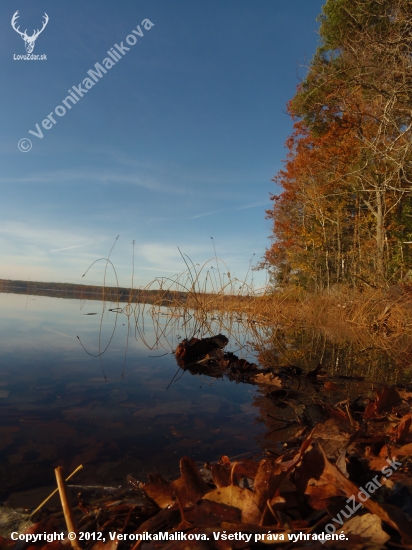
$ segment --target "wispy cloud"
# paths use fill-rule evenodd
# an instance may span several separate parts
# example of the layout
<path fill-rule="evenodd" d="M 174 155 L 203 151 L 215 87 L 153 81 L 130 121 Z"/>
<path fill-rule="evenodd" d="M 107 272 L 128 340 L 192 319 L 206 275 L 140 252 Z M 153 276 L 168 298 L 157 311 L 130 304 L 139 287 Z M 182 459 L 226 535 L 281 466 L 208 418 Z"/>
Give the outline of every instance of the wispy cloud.
<path fill-rule="evenodd" d="M 51 183 L 55 184 L 84 182 L 90 184 L 90 183 L 107 184 L 123 184 L 143 187 L 149 190 L 166 192 L 171 194 L 180 195 L 184 194 L 185 190 L 179 186 L 162 183 L 155 178 L 149 175 L 138 175 L 135 173 L 122 173 L 112 169 L 111 171 L 105 170 L 101 171 L 94 169 L 85 169 L 81 171 L 61 170 L 40 172 L 36 174 L 32 174 L 18 177 L 13 176 L 0 178 L 0 184 L 37 184 L 35 183 L 44 184 Z"/>
<path fill-rule="evenodd" d="M 195 219 L 208 216 L 211 215 L 225 211 L 230 209 L 221 209 L 219 210 L 215 210 L 203 213 L 193 216 L 190 217 L 190 219 Z"/>
<path fill-rule="evenodd" d="M 109 239 L 105 238 L 104 239 L 100 239 L 86 242 L 81 244 L 73 245 L 60 248 L 51 249 L 50 251 L 51 253 L 63 251 L 76 249 L 88 246 L 94 244 L 106 241 Z"/>
<path fill-rule="evenodd" d="M 255 208 L 263 206 L 267 206 L 271 204 L 269 200 L 267 200 L 241 206 L 235 207 L 224 208 L 210 211 L 195 215 L 190 217 L 190 219 L 195 219 L 212 215 L 219 213 L 231 211 L 239 211 L 247 209 Z"/>

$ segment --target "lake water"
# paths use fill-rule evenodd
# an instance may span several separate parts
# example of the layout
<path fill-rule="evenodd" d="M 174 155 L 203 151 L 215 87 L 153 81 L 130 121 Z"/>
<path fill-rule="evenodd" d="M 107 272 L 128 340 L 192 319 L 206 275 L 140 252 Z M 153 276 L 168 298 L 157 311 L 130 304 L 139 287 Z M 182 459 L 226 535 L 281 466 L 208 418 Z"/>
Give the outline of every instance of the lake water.
<path fill-rule="evenodd" d="M 249 385 L 179 370 L 172 352 L 181 338 L 193 336 L 201 324 L 187 311 L 184 317 L 149 305 L 145 311 L 125 306 L 100 302 L 96 300 L 64 299 L 44 296 L 0 293 L 0 502 L 7 502 L 14 506 L 35 507 L 55 484 L 54 468 L 62 463 L 67 474 L 83 463 L 84 469 L 76 475 L 75 482 L 82 485 L 123 485 L 128 474 L 144 482 L 148 473 L 158 472 L 167 477 L 177 475 L 180 457 L 187 455 L 199 463 L 218 460 L 222 453 L 232 458 L 246 455 L 259 457 L 265 452 L 275 456 L 283 453 L 285 447 L 299 446 L 305 433 L 327 417 L 324 410 L 347 399 L 362 399 L 365 406 L 374 396 L 376 382 L 410 382 L 412 348 L 409 338 L 397 341 L 370 334 L 348 339 L 305 327 L 257 327 L 235 317 L 225 323 L 210 318 L 208 336 L 222 332 L 230 337 L 226 350 L 245 354 L 250 349 L 260 350 L 258 357 L 263 366 L 297 365 L 305 370 L 315 369 L 320 362 L 328 373 L 319 377 L 286 376 L 279 385 Z M 261 346 L 245 346 L 250 339 Z M 365 380 L 353 379 L 353 375 L 364 376 Z M 333 379 L 334 383 L 327 388 L 325 382 Z"/>
<path fill-rule="evenodd" d="M 68 473 L 82 463 L 85 469 L 75 477 L 79 482 L 91 484 L 110 484 L 124 482 L 127 473 L 144 481 L 148 472 L 159 472 L 166 476 L 177 472 L 179 458 L 185 454 L 198 461 L 217 460 L 221 454 L 232 456 L 259 451 L 258 439 L 264 429 L 256 420 L 259 411 L 253 405 L 257 387 L 180 372 L 171 383 L 178 369 L 174 357 L 161 350 L 150 350 L 134 332 L 134 322 L 129 328 L 127 315 L 118 315 L 100 302 L 9 294 L 0 294 L 0 500 L 20 504 L 19 493 L 24 496 L 27 489 L 53 484 L 55 466 L 62 463 Z M 154 344 L 159 326 L 153 328 L 152 318 L 146 317 L 144 328 L 146 344 Z M 98 354 L 100 332 L 100 351 L 104 350 L 110 339 L 116 321 L 116 328 L 110 345 L 101 358 L 91 356 Z"/>

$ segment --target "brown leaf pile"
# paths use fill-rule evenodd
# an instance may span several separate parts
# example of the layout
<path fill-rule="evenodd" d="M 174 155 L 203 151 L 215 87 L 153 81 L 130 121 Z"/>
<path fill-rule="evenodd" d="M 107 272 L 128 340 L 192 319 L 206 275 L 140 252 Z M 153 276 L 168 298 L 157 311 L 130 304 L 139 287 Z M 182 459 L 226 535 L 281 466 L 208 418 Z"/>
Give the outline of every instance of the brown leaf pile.
<path fill-rule="evenodd" d="M 134 482 L 134 488 L 124 489 L 119 495 L 89 500 L 79 493 L 77 512 L 79 531 L 102 533 L 105 541 L 88 540 L 83 546 L 91 550 L 138 549 L 151 550 L 162 548 L 166 550 L 241 549 L 266 547 L 273 543 L 279 548 L 336 548 L 412 548 L 412 419 L 410 408 L 412 395 L 392 387 L 384 386 L 377 390 L 373 401 L 360 403 L 359 399 L 344 401 L 316 409 L 311 418 L 321 418 L 309 434 L 296 436 L 293 451 L 285 450 L 282 454 L 269 456 L 260 461 L 246 460 L 235 462 L 224 456 L 216 463 L 199 468 L 190 458 L 183 457 L 180 462 L 181 476 L 169 482 L 156 473 L 144 483 Z M 270 393 L 272 399 L 296 400 L 300 393 L 296 391 L 276 390 Z M 8 539 L 0 539 L 0 550 L 28 550 L 29 544 L 15 544 Z M 61 550 L 68 545 L 67 541 L 31 546 L 30 550 Z M 38 523 L 30 529 L 41 532 L 56 528 L 57 518 L 48 517 L 48 523 Z M 329 540 L 323 545 L 315 538 L 330 532 L 344 533 L 344 540 Z M 124 540 L 125 535 L 137 535 L 150 534 L 152 540 Z M 176 533 L 197 536 L 199 540 L 176 540 Z M 153 540 L 155 534 L 168 532 L 171 540 Z M 250 541 L 239 540 L 239 533 L 252 535 Z M 291 535 L 313 539 L 291 541 Z M 115 534 L 114 540 L 110 540 L 110 533 Z"/>

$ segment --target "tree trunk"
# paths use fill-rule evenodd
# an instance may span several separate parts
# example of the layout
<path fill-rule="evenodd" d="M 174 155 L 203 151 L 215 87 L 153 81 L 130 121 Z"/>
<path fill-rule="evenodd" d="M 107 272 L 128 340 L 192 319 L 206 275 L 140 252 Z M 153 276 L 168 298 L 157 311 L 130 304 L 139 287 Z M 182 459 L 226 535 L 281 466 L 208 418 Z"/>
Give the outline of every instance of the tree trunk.
<path fill-rule="evenodd" d="M 377 244 L 376 253 L 376 262 L 377 274 L 380 284 L 385 280 L 385 266 L 384 257 L 385 239 L 384 216 L 384 192 L 380 189 L 376 189 L 376 201 L 377 205 L 376 210 L 376 246 Z"/>

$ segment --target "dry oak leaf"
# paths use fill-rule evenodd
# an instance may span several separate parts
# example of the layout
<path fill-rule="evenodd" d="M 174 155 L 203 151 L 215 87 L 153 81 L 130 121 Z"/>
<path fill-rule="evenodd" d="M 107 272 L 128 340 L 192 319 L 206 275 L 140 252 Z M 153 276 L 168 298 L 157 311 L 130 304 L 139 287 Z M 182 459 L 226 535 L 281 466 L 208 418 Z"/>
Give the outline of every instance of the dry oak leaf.
<path fill-rule="evenodd" d="M 329 462 L 321 446 L 319 445 L 320 450 L 319 457 L 319 461 L 323 461 L 323 471 L 318 479 L 313 478 L 309 480 L 305 493 L 310 495 L 311 506 L 317 509 L 321 509 L 319 505 L 323 499 L 328 499 L 334 496 L 343 496 L 354 499 L 356 502 L 360 503 L 373 514 L 377 516 L 402 535 L 402 539 L 405 544 L 412 544 L 412 524 L 409 524 L 405 516 L 401 510 L 389 505 L 381 506 L 370 498 L 365 496 L 365 489 L 357 486 L 343 475 L 338 468 Z M 354 503 L 348 505 L 350 510 Z M 369 483 L 365 486 L 367 491 Z M 364 498 L 359 498 L 360 494 Z"/>
<path fill-rule="evenodd" d="M 273 497 L 276 491 L 286 474 L 281 465 L 272 459 L 265 459 L 260 462 L 254 483 L 254 492 L 247 489 L 243 489 L 235 485 L 231 485 L 213 490 L 205 495 L 204 499 L 222 503 L 239 508 L 242 512 L 242 522 L 254 524 L 259 524 L 266 506 L 267 501 Z"/>
<path fill-rule="evenodd" d="M 242 522 L 258 525 L 260 522 L 267 506 L 267 501 L 272 499 L 284 478 L 292 471 L 301 460 L 304 454 L 309 446 L 312 439 L 312 431 L 309 436 L 303 443 L 299 451 L 292 460 L 285 462 L 279 462 L 279 460 L 267 459 L 260 461 L 254 482 L 254 491 L 243 489 L 235 485 L 218 488 L 206 494 L 203 498 L 239 508 L 242 512 Z"/>
<path fill-rule="evenodd" d="M 181 477 L 175 481 L 169 482 L 158 474 L 149 475 L 149 480 L 146 484 L 141 483 L 141 487 L 148 496 L 157 503 L 160 508 L 165 508 L 171 505 L 175 502 L 177 496 L 183 508 L 194 505 L 204 494 L 210 491 L 210 487 L 203 480 L 198 470 L 194 461 L 187 457 L 183 457 L 180 461 L 180 467 Z"/>

